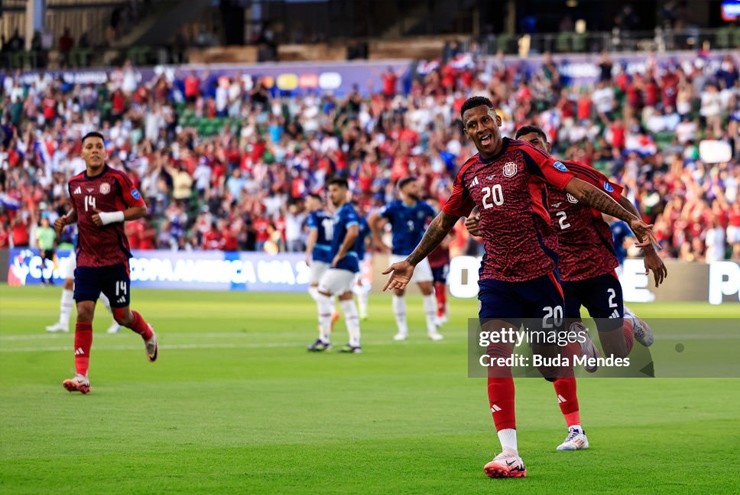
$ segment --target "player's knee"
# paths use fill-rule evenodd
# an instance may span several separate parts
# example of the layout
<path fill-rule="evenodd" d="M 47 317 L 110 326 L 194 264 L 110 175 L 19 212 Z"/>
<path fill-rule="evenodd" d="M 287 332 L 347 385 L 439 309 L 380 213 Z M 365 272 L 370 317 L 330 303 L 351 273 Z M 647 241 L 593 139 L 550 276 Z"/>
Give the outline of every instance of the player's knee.
<path fill-rule="evenodd" d="M 65 279 L 64 282 L 63 288 L 66 290 L 72 291 L 74 288 L 74 279 Z"/>
<path fill-rule="evenodd" d="M 121 325 L 125 326 L 129 324 L 132 316 L 128 308 L 112 308 L 112 311 L 115 321 Z"/>
<path fill-rule="evenodd" d="M 405 290 L 398 289 L 394 289 L 394 294 L 399 297 L 403 297 L 405 293 Z"/>
<path fill-rule="evenodd" d="M 91 301 L 83 301 L 77 303 L 77 322 L 92 322 L 94 314 L 95 303 Z"/>

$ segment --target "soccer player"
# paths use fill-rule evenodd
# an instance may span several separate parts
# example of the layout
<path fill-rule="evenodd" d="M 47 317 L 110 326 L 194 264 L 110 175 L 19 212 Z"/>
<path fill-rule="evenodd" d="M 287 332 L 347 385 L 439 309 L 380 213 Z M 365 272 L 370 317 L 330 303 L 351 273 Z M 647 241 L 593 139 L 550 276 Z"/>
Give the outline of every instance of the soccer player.
<path fill-rule="evenodd" d="M 90 132 L 83 137 L 81 155 L 87 169 L 69 180 L 68 188 L 72 209 L 65 215 L 58 218 L 55 223 L 55 229 L 59 235 L 65 226 L 77 222 L 79 233 L 76 250 L 77 264 L 75 275 L 74 298 L 77 304 L 77 317 L 74 341 L 74 349 L 76 373 L 73 378 L 64 380 L 63 385 L 70 392 L 77 391 L 86 395 L 91 389 L 88 373 L 92 335 L 92 324 L 97 300 L 101 292 L 109 298 L 114 317 L 119 324 L 131 329 L 143 338 L 148 359 L 153 363 L 158 357 L 157 337 L 150 324 L 138 313 L 129 309 L 130 293 L 129 260 L 131 256 L 122 222 L 143 217 L 147 214 L 146 204 L 126 174 L 108 167 L 106 163 L 107 156 L 103 135 L 97 132 Z"/>
<path fill-rule="evenodd" d="M 51 227 L 47 212 L 44 212 L 41 217 L 40 224 L 36 232 L 36 243 L 42 258 L 42 267 L 44 266 L 47 260 L 52 261 L 54 257 L 54 251 L 56 236 L 54 229 Z M 53 275 L 50 275 L 48 279 L 44 278 L 44 271 L 42 268 L 41 273 L 42 283 L 45 285 L 53 285 Z"/>
<path fill-rule="evenodd" d="M 451 233 L 429 254 L 428 259 L 432 272 L 434 287 L 434 291 L 437 303 L 436 318 L 435 322 L 438 327 L 447 322 L 448 318 L 447 309 L 447 285 L 446 285 L 450 262 L 450 252 L 449 247 L 450 243 L 453 238 L 453 234 Z"/>
<path fill-rule="evenodd" d="M 46 331 L 51 332 L 69 332 L 69 321 L 72 309 L 74 282 L 74 272 L 76 268 L 76 260 L 75 256 L 70 256 L 61 275 L 64 281 L 60 304 L 59 320 L 52 325 L 46 327 Z M 120 332 L 120 324 L 114 319 L 106 332 L 109 334 L 114 334 Z M 112 312 L 109 299 L 105 294 L 101 292 L 99 298 L 109 312 Z"/>
<path fill-rule="evenodd" d="M 451 197 L 430 225 L 420 243 L 405 260 L 393 264 L 383 272 L 391 275 L 383 289 L 404 289 L 412 278 L 415 266 L 441 242 L 461 216 L 467 217 L 476 205 L 481 211 L 480 226 L 485 248 L 479 281 L 479 315 L 484 327 L 492 329 L 518 328 L 525 317 L 552 322 L 553 330 L 557 329 L 556 315 L 563 315 L 563 295 L 556 272 L 556 256 L 552 248 L 556 242 L 545 203 L 547 182 L 562 189 L 581 202 L 628 222 L 643 246 L 655 240 L 649 226 L 627 211 L 601 189 L 575 177 L 564 164 L 526 143 L 501 137 L 500 130 L 501 121 L 488 98 L 476 96 L 465 101 L 460 111 L 466 136 L 473 141 L 478 153 L 465 162 L 455 180 Z M 503 451 L 484 466 L 484 472 L 491 477 L 526 477 L 526 468 L 518 451 L 513 378 L 510 367 L 498 367 L 488 379 L 489 405 Z M 552 357 L 552 346 L 533 344 L 533 351 Z M 513 345 L 504 344 L 488 351 L 512 355 Z M 553 379 L 548 370 L 540 370 L 549 379 Z"/>
<path fill-rule="evenodd" d="M 648 326 L 624 306 L 621 286 L 615 270 L 619 263 L 609 225 L 604 220 L 600 212 L 581 203 L 569 194 L 548 184 L 547 189 L 547 203 L 552 227 L 558 235 L 558 267 L 565 300 L 564 314 L 566 321 L 579 322 L 581 306 L 587 307 L 591 317 L 595 319 L 605 353 L 624 358 L 631 350 L 633 338 L 646 346 L 652 345 L 653 337 Z M 560 408 L 569 429 L 567 438 L 556 450 L 576 450 L 588 448 L 589 444 L 585 432 L 581 426 L 575 376 L 558 377 L 553 383 Z M 605 191 L 626 210 L 639 217 L 639 213 L 627 198 L 623 197 L 621 186 L 610 182 L 607 177 L 590 167 L 576 162 L 567 161 L 563 164 L 577 177 Z M 543 130 L 535 126 L 525 126 L 516 131 L 516 139 L 530 144 L 549 154 L 551 147 Z M 666 267 L 651 245 L 644 247 L 646 272 L 653 271 L 656 286 L 660 285 L 667 273 Z M 472 215 L 465 223 L 472 234 L 479 235 L 477 216 Z M 623 325 L 625 315 L 630 320 L 628 325 Z"/>
<path fill-rule="evenodd" d="M 427 221 L 435 216 L 435 210 L 427 203 L 420 200 L 419 184 L 415 177 L 407 177 L 400 180 L 397 185 L 402 199 L 393 201 L 371 216 L 369 222 L 373 234 L 374 244 L 382 251 L 388 252 L 388 248 L 383 242 L 381 236 L 382 229 L 386 222 L 390 223 L 392 230 L 392 246 L 391 263 L 399 262 L 409 255 L 422 238 Z M 438 332 L 436 322 L 436 306 L 434 292 L 432 271 L 428 259 L 421 259 L 417 267 L 412 281 L 417 283 L 423 295 L 423 307 L 426 319 L 427 333 L 430 339 L 436 341 L 442 340 L 443 336 Z M 408 327 L 406 317 L 405 289 L 395 289 L 392 301 L 393 310 L 398 330 L 393 340 L 400 341 L 408 339 Z"/>
<path fill-rule="evenodd" d="M 359 317 L 352 293 L 356 275 L 359 271 L 359 262 L 356 250 L 356 244 L 359 228 L 359 218 L 356 211 L 348 201 L 348 181 L 338 176 L 329 180 L 327 185 L 330 200 L 335 208 L 331 237 L 332 243 L 330 267 L 323 274 L 319 282 L 317 297 L 319 308 L 319 338 L 307 349 L 318 352 L 325 351 L 331 348 L 331 341 L 332 295 L 337 295 L 344 314 L 350 341 L 339 351 L 349 353 L 361 353 Z"/>
<path fill-rule="evenodd" d="M 332 260 L 331 245 L 334 219 L 324 209 L 323 201 L 320 195 L 311 192 L 306 199 L 306 206 L 308 211 L 307 224 L 309 231 L 306 249 L 306 264 L 310 266 L 309 287 L 308 292 L 315 301 L 320 312 L 318 293 L 318 287 L 319 281 L 330 265 Z"/>

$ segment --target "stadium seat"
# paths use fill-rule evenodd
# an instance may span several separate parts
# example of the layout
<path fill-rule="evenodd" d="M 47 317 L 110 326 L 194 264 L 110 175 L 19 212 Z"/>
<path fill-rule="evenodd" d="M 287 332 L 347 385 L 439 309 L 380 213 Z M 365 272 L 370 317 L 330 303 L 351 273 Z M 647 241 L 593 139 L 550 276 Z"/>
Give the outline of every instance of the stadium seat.
<path fill-rule="evenodd" d="M 506 33 L 502 33 L 497 36 L 496 41 L 496 46 L 498 51 L 502 51 L 504 53 L 509 53 L 509 47 L 513 39 L 512 35 Z"/>
<path fill-rule="evenodd" d="M 556 51 L 561 53 L 568 52 L 572 51 L 572 39 L 573 37 L 571 33 L 567 32 L 562 32 L 557 35 L 556 41 Z"/>

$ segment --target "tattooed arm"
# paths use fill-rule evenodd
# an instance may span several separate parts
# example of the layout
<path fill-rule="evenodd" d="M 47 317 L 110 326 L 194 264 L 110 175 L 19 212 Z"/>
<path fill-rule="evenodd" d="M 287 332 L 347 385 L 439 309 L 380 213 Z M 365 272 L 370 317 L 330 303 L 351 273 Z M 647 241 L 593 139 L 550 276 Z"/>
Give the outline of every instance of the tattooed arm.
<path fill-rule="evenodd" d="M 649 226 L 642 222 L 638 217 L 624 209 L 620 204 L 606 193 L 593 185 L 574 177 L 566 186 L 565 191 L 569 193 L 580 201 L 606 214 L 620 219 L 628 223 L 628 224 L 640 241 L 637 245 L 639 247 L 645 247 L 653 242 L 657 242 Z"/>
<path fill-rule="evenodd" d="M 391 275 L 383 290 L 394 289 L 403 290 L 410 280 L 413 274 L 415 266 L 422 260 L 442 242 L 458 220 L 458 217 L 449 215 L 441 211 L 432 221 L 419 244 L 409 256 L 405 260 L 393 264 L 382 273 Z"/>
<path fill-rule="evenodd" d="M 667 276 L 667 269 L 663 262 L 656 252 L 654 246 L 651 244 L 643 247 L 644 256 L 644 266 L 646 270 L 646 273 L 653 272 L 654 281 L 656 287 L 660 286 L 661 284 Z M 619 204 L 626 210 L 639 218 L 640 218 L 640 213 L 631 202 L 626 197 L 622 196 L 619 199 Z"/>

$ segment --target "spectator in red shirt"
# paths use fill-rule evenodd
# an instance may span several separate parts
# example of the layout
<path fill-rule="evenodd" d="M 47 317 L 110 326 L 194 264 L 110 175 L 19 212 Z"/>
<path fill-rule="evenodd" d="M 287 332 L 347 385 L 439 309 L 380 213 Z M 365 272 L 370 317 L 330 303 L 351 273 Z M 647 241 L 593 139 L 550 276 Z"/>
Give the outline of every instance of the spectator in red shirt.
<path fill-rule="evenodd" d="M 384 96 L 388 99 L 393 98 L 396 93 L 396 87 L 398 78 L 394 71 L 392 67 L 388 67 L 386 71 L 381 75 L 382 81 L 382 92 Z"/>

